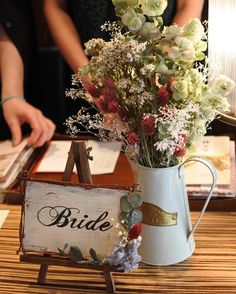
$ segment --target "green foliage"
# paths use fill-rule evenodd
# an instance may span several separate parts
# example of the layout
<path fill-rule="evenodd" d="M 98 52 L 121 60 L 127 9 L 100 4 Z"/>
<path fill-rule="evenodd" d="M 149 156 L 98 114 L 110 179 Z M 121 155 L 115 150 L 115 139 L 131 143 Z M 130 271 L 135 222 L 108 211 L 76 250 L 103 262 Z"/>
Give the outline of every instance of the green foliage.
<path fill-rule="evenodd" d="M 132 224 L 136 224 L 141 223 L 143 216 L 142 212 L 139 210 L 134 209 L 130 218 L 131 218 L 131 222 Z"/>
<path fill-rule="evenodd" d="M 120 200 L 120 207 L 121 211 L 119 217 L 120 220 L 125 229 L 128 230 L 135 224 L 140 223 L 142 220 L 142 212 L 137 209 L 141 206 L 142 202 L 142 198 L 140 194 L 136 192 L 135 192 L 130 193 L 130 194 L 122 196 Z"/>
<path fill-rule="evenodd" d="M 135 209 L 140 207 L 142 203 L 142 197 L 139 193 L 135 192 L 131 193 L 130 193 L 127 198 L 127 200 L 131 207 Z"/>
<path fill-rule="evenodd" d="M 67 244 L 66 242 L 63 248 L 64 249 L 60 249 L 59 247 L 57 247 L 59 252 L 60 252 L 60 255 L 64 256 L 65 254 L 65 250 L 66 250 L 68 246 L 68 242 Z"/>
<path fill-rule="evenodd" d="M 120 200 L 120 207 L 121 211 L 126 213 L 130 212 L 132 208 L 129 202 L 128 203 L 127 195 L 125 195 L 121 197 Z"/>
<path fill-rule="evenodd" d="M 70 259 L 75 262 L 79 262 L 83 260 L 84 260 L 81 250 L 80 251 L 79 247 L 75 246 L 71 246 L 69 252 Z"/>
<path fill-rule="evenodd" d="M 100 261 L 97 255 L 95 250 L 92 248 L 91 247 L 89 252 L 94 262 L 96 263 L 100 262 Z"/>

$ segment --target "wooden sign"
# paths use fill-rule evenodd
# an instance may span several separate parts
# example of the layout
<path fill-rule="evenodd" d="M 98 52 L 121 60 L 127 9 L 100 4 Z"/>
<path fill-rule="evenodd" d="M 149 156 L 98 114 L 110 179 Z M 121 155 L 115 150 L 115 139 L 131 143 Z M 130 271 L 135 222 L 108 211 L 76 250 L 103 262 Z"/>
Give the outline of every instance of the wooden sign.
<path fill-rule="evenodd" d="M 88 259 L 90 255 L 89 251 L 92 247 L 101 261 L 108 253 L 112 252 L 117 239 L 119 238 L 119 231 L 121 228 L 116 224 L 119 224 L 120 204 L 120 198 L 130 191 L 122 189 L 104 188 L 93 186 L 86 187 L 82 185 L 70 185 L 54 183 L 47 183 L 38 181 L 26 180 L 24 210 L 24 222 L 22 238 L 22 248 L 24 252 L 33 251 L 48 253 L 59 253 L 59 248 L 63 249 L 66 243 L 70 245 L 79 247 L 84 257 Z"/>
<path fill-rule="evenodd" d="M 128 187 L 100 186 L 93 186 L 88 161 L 90 150 L 86 150 L 84 142 L 73 141 L 69 152 L 66 166 L 63 177 L 63 182 L 56 182 L 28 179 L 25 175 L 22 182 L 22 192 L 24 196 L 24 201 L 22 213 L 22 221 L 20 229 L 21 247 L 23 253 L 20 257 L 20 261 L 29 263 L 40 264 L 40 268 L 37 282 L 44 285 L 49 265 L 79 267 L 103 271 L 108 293 L 115 293 L 115 284 L 111 272 L 128 272 L 137 268 L 141 257 L 138 253 L 138 248 L 141 242 L 141 226 L 142 214 L 139 209 L 142 203 L 142 197 L 137 193 Z M 71 178 L 74 163 L 76 166 L 80 185 L 68 182 Z"/>

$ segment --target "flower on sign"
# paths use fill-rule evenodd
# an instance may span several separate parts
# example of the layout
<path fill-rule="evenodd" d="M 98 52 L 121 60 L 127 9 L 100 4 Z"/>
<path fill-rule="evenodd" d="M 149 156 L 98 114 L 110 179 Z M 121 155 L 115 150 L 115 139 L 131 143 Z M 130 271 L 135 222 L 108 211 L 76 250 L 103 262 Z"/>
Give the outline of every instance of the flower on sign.
<path fill-rule="evenodd" d="M 228 109 L 227 97 L 234 86 L 234 82 L 226 76 L 221 75 L 208 83 L 208 76 L 207 63 L 201 63 L 205 58 L 204 52 L 207 48 L 206 33 L 202 24 L 198 19 L 193 19 L 186 25 L 182 27 L 175 25 L 163 26 L 162 16 L 167 4 L 167 0 L 113 0 L 117 16 L 120 17 L 120 27 L 115 23 L 106 23 L 101 27 L 111 33 L 111 39 L 108 43 L 100 39 L 92 39 L 85 44 L 85 53 L 91 57 L 89 64 L 82 68 L 79 73 L 74 76 L 73 83 L 79 86 L 79 80 L 83 82 L 87 76 L 91 77 L 91 84 L 84 83 L 85 91 L 80 88 L 68 90 L 68 95 L 75 97 L 83 97 L 91 103 L 91 108 L 96 108 L 97 112 L 93 114 L 87 109 L 83 108 L 79 110 L 77 115 L 71 117 L 66 121 L 70 132 L 74 134 L 81 131 L 80 124 L 89 132 L 94 133 L 105 141 L 123 141 L 124 149 L 130 158 L 141 165 L 154 168 L 175 166 L 181 162 L 186 151 L 196 139 L 205 134 L 209 124 L 219 113 Z"/>
<path fill-rule="evenodd" d="M 136 240 L 136 238 L 129 241 L 128 242 L 125 246 L 118 242 L 114 248 L 112 252 L 106 259 L 106 263 L 108 263 L 112 265 L 118 266 L 118 269 L 121 269 L 125 271 L 123 272 L 128 272 L 138 268 L 140 260 L 143 258 L 139 255 L 138 250 L 139 245 L 140 247 L 141 241 L 141 236 L 139 236 Z"/>
<path fill-rule="evenodd" d="M 142 228 L 142 224 L 134 224 L 130 230 L 129 231 L 129 240 L 137 239 L 140 236 Z"/>

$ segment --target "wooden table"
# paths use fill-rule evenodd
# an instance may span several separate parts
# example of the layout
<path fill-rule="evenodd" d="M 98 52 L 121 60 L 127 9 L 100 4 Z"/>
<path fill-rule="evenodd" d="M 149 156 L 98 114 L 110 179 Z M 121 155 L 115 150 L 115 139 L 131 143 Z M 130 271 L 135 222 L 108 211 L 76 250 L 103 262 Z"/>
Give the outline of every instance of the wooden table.
<path fill-rule="evenodd" d="M 129 274 L 117 273 L 113 274 L 116 287 L 117 293 L 148 293 L 169 294 L 174 293 L 205 294 L 209 293 L 214 294 L 221 293 L 223 294 L 236 293 L 236 212 L 220 212 L 208 211 L 205 214 L 195 234 L 196 248 L 195 253 L 187 260 L 179 264 L 165 267 L 141 265 L 139 269 Z M 19 263 L 19 257 L 16 253 L 19 247 L 19 228 L 21 211 L 21 207 L 17 205 L 11 205 L 1 204 L 0 209 L 10 209 L 10 212 L 3 226 L 0 230 L 0 293 L 7 294 L 15 293 L 42 294 L 99 293 L 106 293 L 106 287 L 102 273 L 89 270 L 50 266 L 47 279 L 47 284 L 42 286 L 37 284 L 37 278 L 39 267 L 38 265 Z M 192 220 L 196 219 L 198 212 L 192 212 Z"/>

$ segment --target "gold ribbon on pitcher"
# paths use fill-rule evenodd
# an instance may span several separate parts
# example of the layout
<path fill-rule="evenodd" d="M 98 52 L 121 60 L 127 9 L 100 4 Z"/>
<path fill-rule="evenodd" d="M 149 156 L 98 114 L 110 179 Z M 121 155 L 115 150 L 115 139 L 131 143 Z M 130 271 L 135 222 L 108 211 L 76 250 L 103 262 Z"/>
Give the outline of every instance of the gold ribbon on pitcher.
<path fill-rule="evenodd" d="M 170 226 L 177 225 L 177 212 L 170 213 L 165 211 L 159 207 L 153 204 L 145 202 L 144 201 L 141 207 L 141 210 L 143 214 L 143 218 L 142 223 L 145 224 L 155 226 Z"/>

